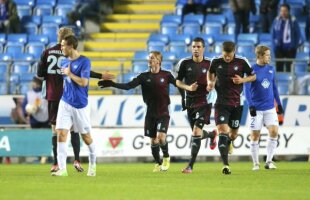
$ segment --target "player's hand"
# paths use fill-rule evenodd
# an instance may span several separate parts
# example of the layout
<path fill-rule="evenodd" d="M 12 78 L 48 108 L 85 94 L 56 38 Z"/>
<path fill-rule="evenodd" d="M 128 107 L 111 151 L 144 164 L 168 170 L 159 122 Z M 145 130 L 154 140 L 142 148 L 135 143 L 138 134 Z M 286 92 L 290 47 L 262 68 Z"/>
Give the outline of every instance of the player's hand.
<path fill-rule="evenodd" d="M 98 86 L 101 88 L 110 87 L 112 86 L 114 82 L 110 80 L 102 80 L 98 82 Z"/>
<path fill-rule="evenodd" d="M 208 84 L 206 88 L 207 91 L 209 92 L 214 89 L 215 85 L 215 83 L 213 82 L 208 82 Z"/>
<path fill-rule="evenodd" d="M 182 111 L 186 110 L 187 109 L 186 106 L 186 100 L 182 98 Z"/>
<path fill-rule="evenodd" d="M 198 87 L 198 85 L 196 81 L 195 83 L 194 83 L 189 86 L 188 86 L 187 90 L 190 91 L 196 91 Z"/>
<path fill-rule="evenodd" d="M 250 110 L 250 114 L 253 118 L 254 117 L 257 115 L 256 110 L 257 109 L 253 106 L 252 105 L 249 109 Z"/>
<path fill-rule="evenodd" d="M 67 68 L 61 68 L 61 72 L 64 76 L 65 75 L 69 76 L 71 72 L 71 68 L 70 63 L 69 63 Z"/>
<path fill-rule="evenodd" d="M 243 78 L 236 74 L 233 78 L 232 76 L 233 83 L 236 84 L 242 84 L 243 82 Z"/>
<path fill-rule="evenodd" d="M 108 73 L 108 71 L 106 71 L 106 72 L 102 74 L 102 79 L 105 80 L 111 80 L 115 78 L 116 77 L 112 74 Z"/>
<path fill-rule="evenodd" d="M 283 114 L 284 113 L 282 105 L 278 105 L 277 107 L 278 109 L 277 114 Z"/>

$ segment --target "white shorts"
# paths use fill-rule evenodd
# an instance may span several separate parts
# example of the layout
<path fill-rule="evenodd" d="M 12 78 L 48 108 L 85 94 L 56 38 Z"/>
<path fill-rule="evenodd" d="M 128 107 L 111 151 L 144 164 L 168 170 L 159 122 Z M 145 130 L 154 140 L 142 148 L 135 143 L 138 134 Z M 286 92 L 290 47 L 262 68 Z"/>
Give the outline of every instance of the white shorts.
<path fill-rule="evenodd" d="M 275 107 L 272 109 L 264 111 L 257 111 L 256 114 L 258 114 L 254 117 L 251 117 L 250 129 L 253 130 L 261 130 L 263 125 L 267 126 L 276 125 L 274 126 L 279 126 L 278 118 Z"/>
<path fill-rule="evenodd" d="M 82 134 L 90 133 L 91 132 L 90 113 L 89 106 L 83 107 L 85 108 L 78 109 L 61 100 L 59 104 L 56 123 L 56 129 L 61 129 L 70 130 L 72 126 L 74 132 L 78 132 Z"/>

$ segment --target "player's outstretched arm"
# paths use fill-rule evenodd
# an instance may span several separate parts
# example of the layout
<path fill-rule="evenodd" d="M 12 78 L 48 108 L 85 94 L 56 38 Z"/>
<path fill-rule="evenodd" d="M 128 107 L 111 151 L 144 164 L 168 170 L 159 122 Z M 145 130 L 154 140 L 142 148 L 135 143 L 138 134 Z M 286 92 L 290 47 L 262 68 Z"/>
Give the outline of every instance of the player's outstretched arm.
<path fill-rule="evenodd" d="M 93 78 L 107 80 L 111 80 L 115 78 L 115 77 L 114 75 L 107 72 L 107 70 L 105 73 L 101 73 L 103 74 L 94 71 L 90 71 L 90 77 Z"/>
<path fill-rule="evenodd" d="M 102 80 L 98 82 L 98 86 L 102 88 L 110 87 L 119 88 L 117 89 L 127 90 L 137 87 L 139 84 L 140 86 L 140 81 L 138 77 L 135 78 L 131 81 L 127 83 L 116 83 L 110 80 Z"/>

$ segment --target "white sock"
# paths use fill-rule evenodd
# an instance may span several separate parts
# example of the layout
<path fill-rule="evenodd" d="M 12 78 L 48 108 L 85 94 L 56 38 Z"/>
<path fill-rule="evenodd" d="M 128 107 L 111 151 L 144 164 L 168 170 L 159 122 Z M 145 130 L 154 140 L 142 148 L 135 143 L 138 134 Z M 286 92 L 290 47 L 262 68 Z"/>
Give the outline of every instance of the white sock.
<path fill-rule="evenodd" d="M 250 148 L 252 159 L 254 164 L 258 164 L 259 162 L 259 142 L 257 141 L 251 141 L 250 144 Z"/>
<path fill-rule="evenodd" d="M 267 155 L 266 162 L 271 162 L 273 158 L 275 151 L 275 150 L 277 146 L 277 138 L 271 138 L 269 137 L 267 141 Z"/>
<path fill-rule="evenodd" d="M 96 158 L 95 145 L 93 141 L 89 146 L 88 144 L 89 150 L 89 161 L 90 165 L 96 165 Z"/>
<path fill-rule="evenodd" d="M 64 142 L 58 142 L 57 145 L 57 155 L 58 153 L 57 157 L 59 168 L 60 170 L 65 169 L 66 169 L 66 162 L 67 156 L 66 143 Z"/>

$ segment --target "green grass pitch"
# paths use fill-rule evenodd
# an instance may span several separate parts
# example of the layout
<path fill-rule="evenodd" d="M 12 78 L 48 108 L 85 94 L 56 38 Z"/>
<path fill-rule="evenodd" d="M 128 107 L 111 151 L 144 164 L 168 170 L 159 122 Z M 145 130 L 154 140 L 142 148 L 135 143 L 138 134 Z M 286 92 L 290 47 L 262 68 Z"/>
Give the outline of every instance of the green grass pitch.
<path fill-rule="evenodd" d="M 221 175 L 221 164 L 216 162 L 208 163 L 196 163 L 194 170 L 192 174 L 182 174 L 181 169 L 187 164 L 183 163 L 172 163 L 168 172 L 152 173 L 153 164 L 146 163 L 124 164 L 97 164 L 97 177 L 87 177 L 86 172 L 80 173 L 75 172 L 72 165 L 68 165 L 69 177 L 52 177 L 49 172 L 50 165 L 0 165 L 0 200 L 8 200 L 12 199 L 17 200 L 25 199 L 34 200 L 42 200 L 51 199 L 55 200 L 70 199 L 77 199 L 81 200 L 94 199 L 132 199 L 136 200 L 141 199 L 145 200 L 160 199 L 188 199 L 192 200 L 197 199 L 216 199 L 239 200 L 243 199 L 250 200 L 267 200 L 271 199 L 290 200 L 310 199 L 310 163 L 304 162 L 281 162 L 277 163 L 278 169 L 273 171 L 262 169 L 256 172 L 251 171 L 252 164 L 249 162 L 235 162 L 231 163 L 232 175 Z M 84 163 L 84 167 L 88 166 Z"/>

